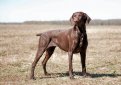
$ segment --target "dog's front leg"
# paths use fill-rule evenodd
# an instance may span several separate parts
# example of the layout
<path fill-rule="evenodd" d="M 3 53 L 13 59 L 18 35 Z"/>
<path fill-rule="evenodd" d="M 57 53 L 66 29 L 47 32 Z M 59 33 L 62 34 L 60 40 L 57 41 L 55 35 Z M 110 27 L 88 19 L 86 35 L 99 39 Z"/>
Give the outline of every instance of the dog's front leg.
<path fill-rule="evenodd" d="M 81 57 L 80 55 L 81 58 L 82 68 L 82 74 L 85 78 L 86 76 L 86 51 L 84 52 L 80 52 Z"/>
<path fill-rule="evenodd" d="M 72 52 L 68 52 L 69 60 L 69 75 L 70 79 L 73 79 L 74 78 L 73 73 L 73 65 L 72 65 L 73 53 Z"/>

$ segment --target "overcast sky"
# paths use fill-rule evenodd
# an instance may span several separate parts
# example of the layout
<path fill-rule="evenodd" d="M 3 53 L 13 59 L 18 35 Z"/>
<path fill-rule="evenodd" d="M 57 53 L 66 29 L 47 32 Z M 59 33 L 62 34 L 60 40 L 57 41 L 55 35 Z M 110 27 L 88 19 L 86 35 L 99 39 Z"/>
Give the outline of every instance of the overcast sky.
<path fill-rule="evenodd" d="M 73 12 L 80 11 L 86 12 L 92 19 L 121 19 L 121 0 L 0 0 L 0 22 L 20 22 L 34 20 L 53 20 L 69 20 Z"/>

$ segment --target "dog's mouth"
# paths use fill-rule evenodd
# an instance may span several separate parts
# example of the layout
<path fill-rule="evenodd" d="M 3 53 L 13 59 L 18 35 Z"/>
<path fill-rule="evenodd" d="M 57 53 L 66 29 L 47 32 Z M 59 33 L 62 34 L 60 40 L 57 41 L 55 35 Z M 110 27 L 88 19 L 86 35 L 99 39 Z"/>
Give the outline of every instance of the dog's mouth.
<path fill-rule="evenodd" d="M 78 25 L 82 23 L 81 20 L 79 20 L 74 22 Z"/>

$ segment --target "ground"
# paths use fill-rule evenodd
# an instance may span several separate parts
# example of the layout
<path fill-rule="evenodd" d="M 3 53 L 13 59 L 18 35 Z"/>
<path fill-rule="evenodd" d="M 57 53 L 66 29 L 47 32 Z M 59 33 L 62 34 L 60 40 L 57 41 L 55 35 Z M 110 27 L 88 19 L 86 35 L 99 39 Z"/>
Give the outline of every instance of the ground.
<path fill-rule="evenodd" d="M 52 85 L 121 85 L 121 26 L 87 26 L 87 31 L 89 43 L 87 51 L 87 57 L 86 61 L 87 67 L 87 72 L 91 75 L 85 78 L 81 76 L 80 77 L 81 71 L 81 66 L 79 54 L 74 55 L 73 66 L 73 67 L 75 78 L 74 80 L 70 80 L 67 73 L 68 71 L 68 57 L 67 53 L 57 48 L 56 49 L 54 53 L 50 59 L 47 64 L 47 71 L 52 75 L 50 76 L 45 76 L 43 72 L 42 65 L 41 63 L 44 57 L 44 54 L 38 63 L 36 68 L 35 73 L 36 80 L 30 80 L 29 77 L 31 64 L 34 60 L 37 49 L 38 41 L 39 37 L 35 36 L 38 33 L 54 29 L 66 29 L 71 28 L 71 26 L 65 25 L 37 25 L 31 24 L 27 25 L 23 24 L 19 24 L 13 25 L 8 24 L 4 25 L 0 25 L 0 85 Z"/>

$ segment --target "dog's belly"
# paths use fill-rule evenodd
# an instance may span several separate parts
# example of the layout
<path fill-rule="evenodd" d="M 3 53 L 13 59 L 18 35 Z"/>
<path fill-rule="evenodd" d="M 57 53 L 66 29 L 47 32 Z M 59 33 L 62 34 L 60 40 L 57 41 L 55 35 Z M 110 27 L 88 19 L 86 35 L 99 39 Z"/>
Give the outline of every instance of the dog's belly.
<path fill-rule="evenodd" d="M 69 48 L 58 46 L 59 48 L 67 52 L 69 51 Z M 75 51 L 74 49 L 74 53 L 79 53 L 81 51 L 81 47 L 78 47 Z"/>
<path fill-rule="evenodd" d="M 63 40 L 58 39 L 60 40 L 54 39 L 52 39 L 47 48 L 51 47 L 55 46 L 53 47 L 58 47 L 63 50 L 67 52 L 68 52 L 69 48 L 69 45 L 67 41 L 62 39 Z"/>
<path fill-rule="evenodd" d="M 60 49 L 65 51 L 68 52 L 69 48 L 69 47 L 68 43 L 63 42 L 62 41 L 60 45 L 60 43 L 51 41 L 48 46 L 48 48 L 51 47 L 55 46 L 53 47 L 59 47 Z M 82 43 L 78 45 L 76 49 L 75 49 L 73 53 L 75 54 L 81 52 L 83 50 L 82 47 Z"/>
<path fill-rule="evenodd" d="M 53 46 L 58 47 L 63 50 L 67 52 L 69 51 L 69 45 L 67 41 L 65 44 L 65 41 L 61 41 L 61 43 L 59 42 L 53 41 L 52 40 L 48 46 L 48 48 Z M 80 43 L 74 51 L 74 53 L 79 53 L 81 51 L 82 47 L 82 45 Z"/>

